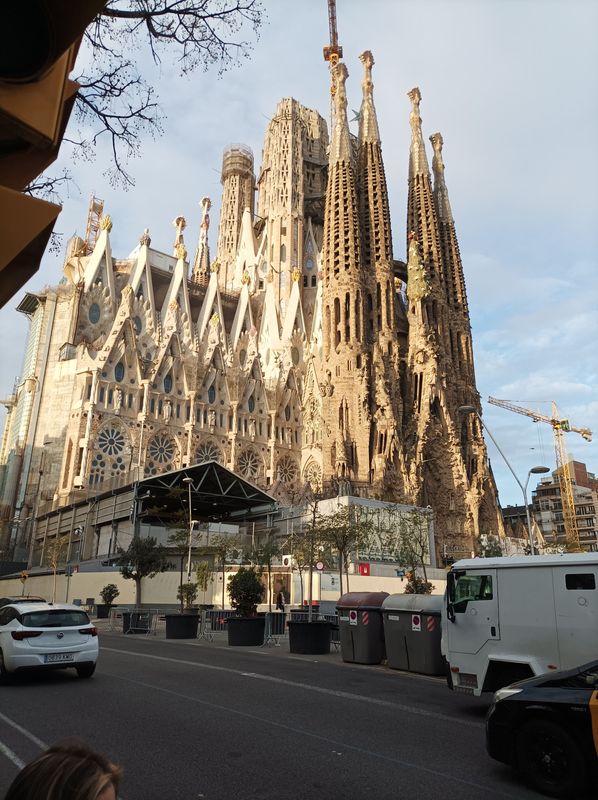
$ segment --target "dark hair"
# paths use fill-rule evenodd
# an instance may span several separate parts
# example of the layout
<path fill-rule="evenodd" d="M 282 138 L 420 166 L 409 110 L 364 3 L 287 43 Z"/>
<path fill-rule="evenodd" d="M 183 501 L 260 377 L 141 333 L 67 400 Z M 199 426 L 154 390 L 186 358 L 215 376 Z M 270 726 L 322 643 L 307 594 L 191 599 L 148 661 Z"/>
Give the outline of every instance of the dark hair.
<path fill-rule="evenodd" d="M 9 788 L 4 800 L 78 800 L 96 800 L 101 793 L 112 784 L 117 795 L 122 770 L 103 755 L 91 749 L 85 742 L 78 740 L 69 740 L 55 744 L 22 769 Z"/>

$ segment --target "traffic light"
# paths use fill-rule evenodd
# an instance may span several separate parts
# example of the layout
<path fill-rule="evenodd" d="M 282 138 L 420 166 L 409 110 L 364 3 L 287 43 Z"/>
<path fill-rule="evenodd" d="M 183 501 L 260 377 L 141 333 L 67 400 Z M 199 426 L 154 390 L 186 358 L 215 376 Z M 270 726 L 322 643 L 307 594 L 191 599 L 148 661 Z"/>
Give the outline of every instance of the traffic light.
<path fill-rule="evenodd" d="M 55 204 L 23 194 L 24 189 L 56 159 L 79 85 L 69 79 L 83 32 L 105 4 L 105 0 L 29 0 L 26 2 L 4 2 L 0 4 L 0 308 L 36 272 L 61 207 Z"/>

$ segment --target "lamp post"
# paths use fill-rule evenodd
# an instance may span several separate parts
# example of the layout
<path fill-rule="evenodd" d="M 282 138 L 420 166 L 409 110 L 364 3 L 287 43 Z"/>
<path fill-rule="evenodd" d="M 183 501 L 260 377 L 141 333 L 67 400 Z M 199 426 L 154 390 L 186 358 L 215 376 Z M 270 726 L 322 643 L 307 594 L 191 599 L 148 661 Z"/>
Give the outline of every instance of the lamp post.
<path fill-rule="evenodd" d="M 191 564 L 192 548 L 193 528 L 195 521 L 192 517 L 192 497 L 191 493 L 193 480 L 188 476 L 182 479 L 182 482 L 186 484 L 188 488 L 189 519 L 188 555 L 187 558 L 187 583 L 191 583 Z"/>
<path fill-rule="evenodd" d="M 458 412 L 465 414 L 475 414 L 477 417 L 482 427 L 487 433 L 509 469 L 523 493 L 526 514 L 528 537 L 531 555 L 535 553 L 534 546 L 533 535 L 527 497 L 527 488 L 531 474 L 543 474 L 550 471 L 548 467 L 544 466 L 539 466 L 533 467 L 528 471 L 525 485 L 523 485 L 517 476 L 508 460 L 489 429 L 482 419 L 481 416 L 475 407 L 470 405 L 463 405 L 458 408 Z"/>

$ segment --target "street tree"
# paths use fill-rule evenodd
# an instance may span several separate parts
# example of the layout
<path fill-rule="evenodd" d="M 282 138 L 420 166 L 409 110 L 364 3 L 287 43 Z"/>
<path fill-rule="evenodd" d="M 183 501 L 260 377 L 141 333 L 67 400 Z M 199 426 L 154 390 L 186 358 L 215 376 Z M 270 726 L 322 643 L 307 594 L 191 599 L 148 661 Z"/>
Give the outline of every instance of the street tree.
<path fill-rule="evenodd" d="M 56 599 L 56 595 L 57 573 L 58 567 L 64 564 L 67 556 L 68 547 L 70 538 L 68 533 L 61 536 L 57 536 L 47 543 L 45 552 L 48 565 L 51 567 L 53 574 L 53 585 L 52 604 Z"/>
<path fill-rule="evenodd" d="M 216 567 L 221 571 L 222 583 L 222 607 L 224 610 L 225 605 L 226 579 L 226 567 L 233 559 L 237 560 L 242 548 L 240 536 L 231 535 L 217 534 L 212 536 L 208 545 L 199 549 L 202 555 L 210 555 L 214 557 Z"/>
<path fill-rule="evenodd" d="M 138 608 L 141 604 L 141 583 L 144 578 L 152 578 L 159 573 L 166 571 L 170 566 L 165 548 L 158 544 L 155 537 L 134 537 L 126 550 L 119 548 L 117 564 L 124 579 L 132 579 L 135 583 L 135 604 Z"/>
<path fill-rule="evenodd" d="M 346 579 L 346 590 L 349 591 L 349 575 L 348 571 L 349 559 L 351 554 L 368 545 L 375 533 L 373 521 L 370 516 L 363 507 L 355 504 L 339 506 L 335 511 L 326 515 L 321 515 L 318 520 L 319 538 L 337 554 L 340 584 L 340 593 L 343 594 L 343 572 Z"/>
<path fill-rule="evenodd" d="M 409 568 L 407 575 L 408 581 L 404 593 L 429 594 L 433 591 L 433 584 L 427 579 L 426 563 L 429 558 L 429 533 L 428 516 L 415 509 L 413 509 L 398 516 L 399 535 L 399 542 L 397 552 L 399 562 Z M 418 574 L 421 570 L 422 575 Z"/>
<path fill-rule="evenodd" d="M 252 551 L 250 557 L 251 561 L 255 562 L 261 571 L 265 571 L 267 576 L 268 596 L 268 602 L 269 612 L 272 613 L 272 567 L 273 559 L 278 558 L 281 553 L 280 547 L 274 536 L 274 531 L 269 529 L 266 536 L 261 543 L 256 546 Z"/>

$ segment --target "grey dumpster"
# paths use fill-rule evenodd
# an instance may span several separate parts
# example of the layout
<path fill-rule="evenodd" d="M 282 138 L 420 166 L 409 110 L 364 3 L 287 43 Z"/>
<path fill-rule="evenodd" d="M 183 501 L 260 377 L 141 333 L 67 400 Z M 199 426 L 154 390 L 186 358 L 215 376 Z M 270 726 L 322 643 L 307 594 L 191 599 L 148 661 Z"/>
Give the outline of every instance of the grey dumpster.
<path fill-rule="evenodd" d="M 443 675 L 446 671 L 446 663 L 441 653 L 441 614 L 443 597 L 439 595 L 394 594 L 387 597 L 382 604 L 382 610 L 388 667 L 430 675 Z"/>
<path fill-rule="evenodd" d="M 365 593 L 352 592 L 342 595 L 337 604 L 342 660 L 348 663 L 378 664 L 385 658 L 384 637 L 381 609 L 383 602 L 389 595 L 385 592 L 375 592 Z"/>

